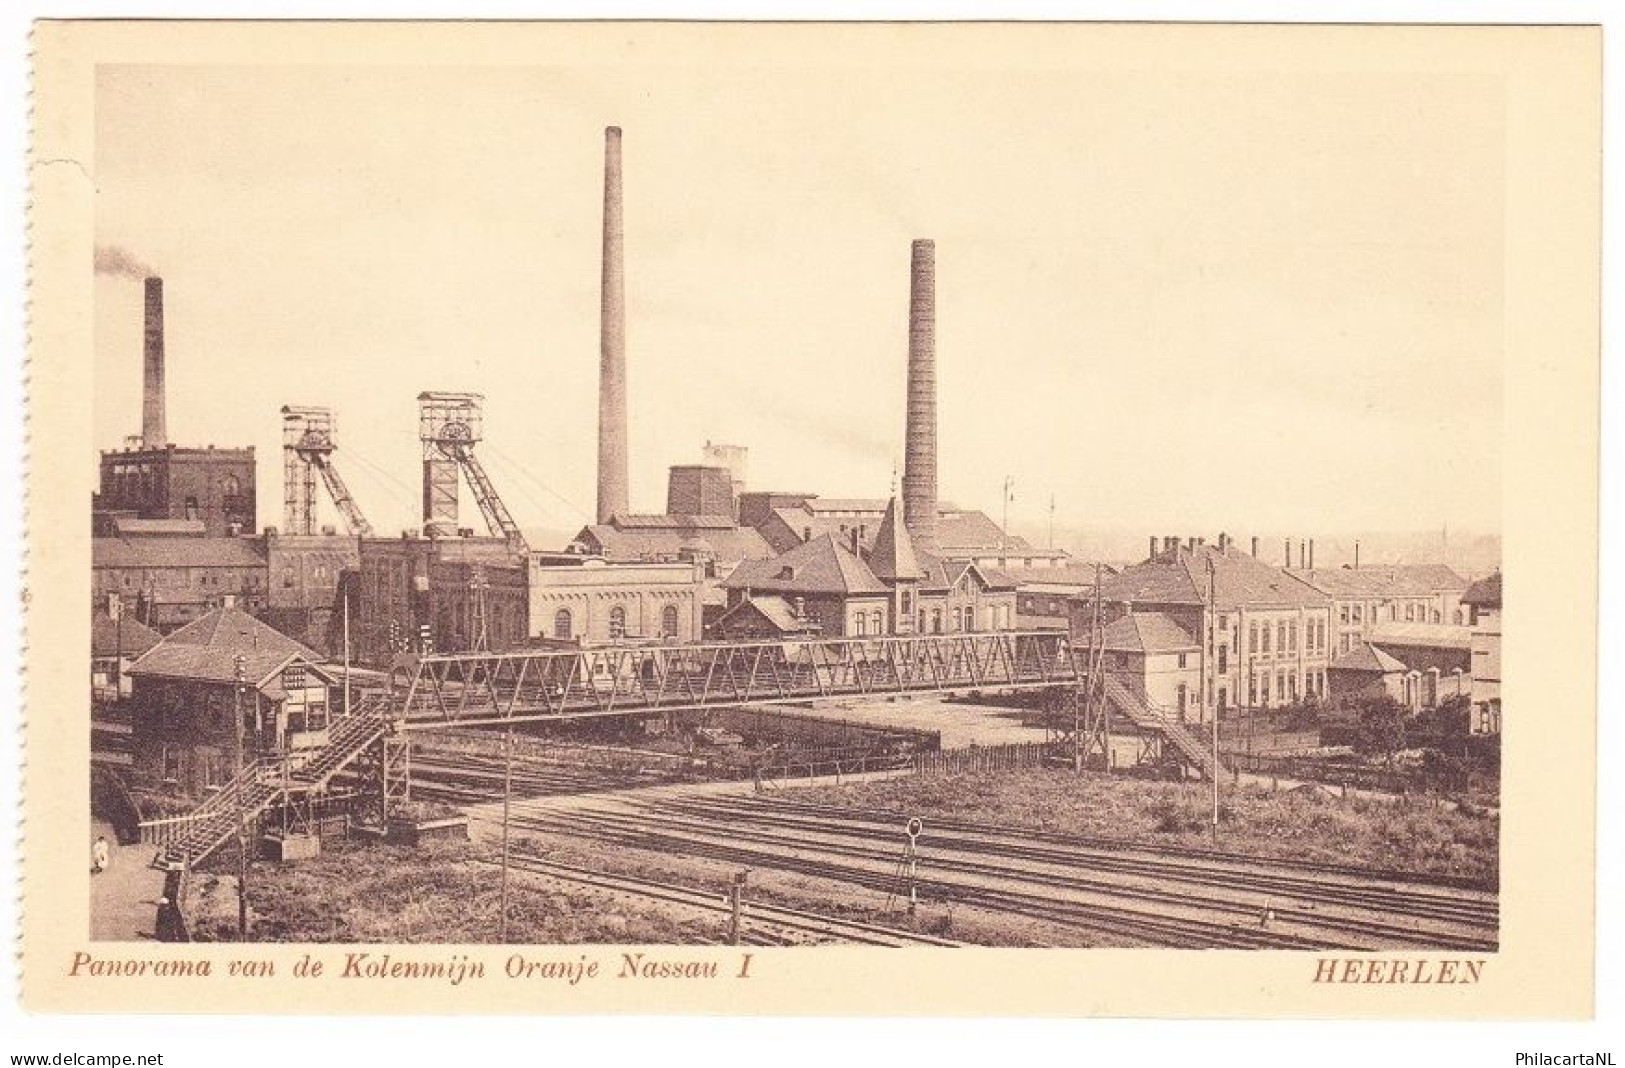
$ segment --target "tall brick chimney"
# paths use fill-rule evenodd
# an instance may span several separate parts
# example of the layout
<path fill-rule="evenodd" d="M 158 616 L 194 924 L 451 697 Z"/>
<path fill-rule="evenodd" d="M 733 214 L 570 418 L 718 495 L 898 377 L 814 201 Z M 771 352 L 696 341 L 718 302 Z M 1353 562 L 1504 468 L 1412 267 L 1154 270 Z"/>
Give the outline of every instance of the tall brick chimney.
<path fill-rule="evenodd" d="M 627 429 L 621 156 L 621 129 L 613 126 L 605 129 L 605 147 L 601 303 L 601 354 L 599 402 L 597 518 L 600 523 L 628 510 Z"/>
<path fill-rule="evenodd" d="M 159 449 L 168 444 L 165 413 L 163 281 L 158 277 L 147 277 L 145 281 L 144 359 L 142 440 L 144 448 Z"/>
<path fill-rule="evenodd" d="M 924 239 L 912 243 L 905 457 L 902 483 L 904 524 L 919 548 L 929 553 L 935 550 L 938 501 L 935 337 L 934 240 Z"/>

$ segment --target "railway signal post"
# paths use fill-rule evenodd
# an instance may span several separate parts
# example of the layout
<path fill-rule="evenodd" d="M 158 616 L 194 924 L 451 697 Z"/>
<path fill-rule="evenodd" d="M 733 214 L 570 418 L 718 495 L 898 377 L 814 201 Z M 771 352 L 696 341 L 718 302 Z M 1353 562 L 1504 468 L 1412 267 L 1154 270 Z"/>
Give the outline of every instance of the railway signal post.
<path fill-rule="evenodd" d="M 733 945 L 740 944 L 742 933 L 742 917 L 743 891 L 748 882 L 749 869 L 735 873 L 729 892 L 730 913 L 729 942 Z"/>
<path fill-rule="evenodd" d="M 908 839 L 906 855 L 908 890 L 908 913 L 911 918 L 916 915 L 918 903 L 917 880 L 917 840 L 923 829 L 923 821 L 918 817 L 913 817 L 908 822 L 905 829 Z"/>

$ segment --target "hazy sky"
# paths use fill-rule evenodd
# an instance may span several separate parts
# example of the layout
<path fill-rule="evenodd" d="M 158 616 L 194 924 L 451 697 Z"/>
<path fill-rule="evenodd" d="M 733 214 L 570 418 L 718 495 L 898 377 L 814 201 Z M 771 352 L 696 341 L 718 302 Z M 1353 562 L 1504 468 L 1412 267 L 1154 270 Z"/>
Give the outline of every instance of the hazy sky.
<path fill-rule="evenodd" d="M 604 67 L 102 67 L 97 86 L 97 238 L 155 267 L 166 278 L 170 437 L 178 443 L 258 446 L 261 525 L 281 522 L 280 405 L 327 404 L 338 410 L 341 464 L 362 507 L 383 532 L 417 523 L 416 393 L 429 389 L 485 393 L 488 468 L 522 526 L 572 529 L 589 518 L 594 492 L 602 127 L 624 127 L 632 507 L 660 511 L 667 464 L 696 462 L 707 438 L 749 446 L 751 486 L 881 497 L 902 454 L 909 240 L 937 240 L 941 495 L 998 515 L 1002 478 L 1016 478 L 1012 521 L 1041 522 L 1052 492 L 1062 519 L 1211 534 L 1219 530 L 1499 529 L 1503 100 L 1497 83 L 1469 75 L 1170 71 L 914 63 L 888 68 L 831 55 L 788 65 L 738 62 Z M 141 294 L 137 279 L 105 273 L 96 284 L 96 446 L 111 447 L 140 427 Z"/>

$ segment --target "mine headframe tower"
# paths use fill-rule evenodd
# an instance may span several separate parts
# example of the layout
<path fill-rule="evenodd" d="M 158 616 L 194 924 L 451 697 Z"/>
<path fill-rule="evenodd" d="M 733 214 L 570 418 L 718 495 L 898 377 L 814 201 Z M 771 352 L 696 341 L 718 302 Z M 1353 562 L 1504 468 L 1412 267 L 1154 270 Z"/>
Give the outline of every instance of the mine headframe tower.
<path fill-rule="evenodd" d="M 524 549 L 524 539 L 476 454 L 476 445 L 483 435 L 483 395 L 470 393 L 423 392 L 419 396 L 419 433 L 423 456 L 423 532 L 430 537 L 456 536 L 458 529 L 459 470 L 465 475 L 491 535 L 505 538 L 515 549 Z"/>
<path fill-rule="evenodd" d="M 284 406 L 281 410 L 283 422 L 284 491 L 285 501 L 284 521 L 286 534 L 313 535 L 318 533 L 316 510 L 316 480 L 319 475 L 350 534 L 370 538 L 372 530 L 347 487 L 334 462 L 336 421 L 330 408 L 308 406 Z"/>

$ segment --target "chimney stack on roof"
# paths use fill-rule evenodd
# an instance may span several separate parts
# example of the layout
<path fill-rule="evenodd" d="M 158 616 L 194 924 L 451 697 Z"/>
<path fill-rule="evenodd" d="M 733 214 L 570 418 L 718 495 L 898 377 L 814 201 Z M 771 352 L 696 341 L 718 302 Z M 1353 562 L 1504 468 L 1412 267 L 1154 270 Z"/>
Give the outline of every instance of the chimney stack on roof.
<path fill-rule="evenodd" d="M 149 449 L 161 449 L 168 443 L 166 424 L 164 376 L 165 368 L 165 341 L 163 295 L 163 283 L 160 277 L 147 277 L 144 286 L 144 379 L 142 437 L 143 447 Z"/>
<path fill-rule="evenodd" d="M 599 400 L 597 519 L 600 524 L 628 511 L 628 478 L 622 199 L 621 129 L 613 126 L 605 129 L 605 148 L 601 294 L 601 354 Z"/>
<path fill-rule="evenodd" d="M 1148 559 L 1154 559 L 1157 554 L 1157 537 L 1154 535 L 1149 535 Z"/>
<path fill-rule="evenodd" d="M 914 240 L 911 251 L 905 459 L 902 485 L 904 522 L 920 549 L 929 553 L 935 550 L 938 501 L 937 454 L 934 240 Z"/>

